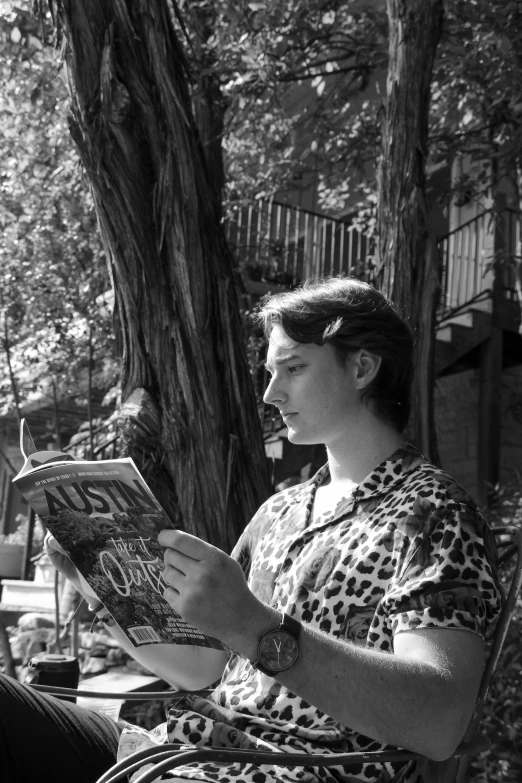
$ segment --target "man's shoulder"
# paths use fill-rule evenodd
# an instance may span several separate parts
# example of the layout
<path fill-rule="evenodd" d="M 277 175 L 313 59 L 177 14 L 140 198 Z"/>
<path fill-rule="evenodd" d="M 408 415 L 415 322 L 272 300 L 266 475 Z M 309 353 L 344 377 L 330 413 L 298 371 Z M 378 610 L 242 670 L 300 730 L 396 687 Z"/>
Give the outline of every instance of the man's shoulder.
<path fill-rule="evenodd" d="M 406 475 L 401 483 L 397 488 L 397 492 L 405 495 L 409 495 L 413 498 L 418 497 L 424 498 L 436 506 L 450 504 L 454 506 L 465 507 L 478 512 L 478 505 L 471 495 L 453 476 L 441 468 L 432 464 L 426 460 L 422 460 L 416 468 Z"/>

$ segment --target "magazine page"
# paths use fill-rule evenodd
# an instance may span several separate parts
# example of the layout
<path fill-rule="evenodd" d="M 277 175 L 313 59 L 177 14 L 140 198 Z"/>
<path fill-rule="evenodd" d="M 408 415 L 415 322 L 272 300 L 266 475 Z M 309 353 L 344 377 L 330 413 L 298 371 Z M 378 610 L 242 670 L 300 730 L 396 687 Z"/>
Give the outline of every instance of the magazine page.
<path fill-rule="evenodd" d="M 14 483 L 70 558 L 85 579 L 135 646 L 164 643 L 188 644 L 225 649 L 218 640 L 207 637 L 185 622 L 170 606 L 162 596 L 167 585 L 162 578 L 164 549 L 156 540 L 161 529 L 174 527 L 151 492 L 131 459 L 125 458 L 115 460 L 55 462 L 40 465 L 40 452 L 27 458 L 38 463 L 16 477 Z"/>

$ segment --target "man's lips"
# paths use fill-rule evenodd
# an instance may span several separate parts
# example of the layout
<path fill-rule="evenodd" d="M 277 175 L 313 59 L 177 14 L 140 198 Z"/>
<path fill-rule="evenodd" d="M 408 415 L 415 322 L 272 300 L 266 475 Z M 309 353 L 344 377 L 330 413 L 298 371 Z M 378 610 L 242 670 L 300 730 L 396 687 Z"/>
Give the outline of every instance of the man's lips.
<path fill-rule="evenodd" d="M 293 416 L 297 415 L 297 413 L 295 412 L 290 412 L 288 413 L 283 413 L 282 415 L 283 419 L 287 419 Z"/>

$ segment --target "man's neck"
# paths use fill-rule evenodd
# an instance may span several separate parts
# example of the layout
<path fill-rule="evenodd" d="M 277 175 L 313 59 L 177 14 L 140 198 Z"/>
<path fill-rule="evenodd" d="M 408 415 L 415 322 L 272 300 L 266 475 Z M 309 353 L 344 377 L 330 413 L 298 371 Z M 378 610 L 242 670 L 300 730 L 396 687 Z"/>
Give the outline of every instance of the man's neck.
<path fill-rule="evenodd" d="M 327 451 L 331 485 L 346 486 L 359 484 L 381 463 L 393 454 L 398 448 L 404 444 L 404 438 L 396 429 L 372 416 L 359 431 L 354 430 L 349 438 L 327 446 Z"/>

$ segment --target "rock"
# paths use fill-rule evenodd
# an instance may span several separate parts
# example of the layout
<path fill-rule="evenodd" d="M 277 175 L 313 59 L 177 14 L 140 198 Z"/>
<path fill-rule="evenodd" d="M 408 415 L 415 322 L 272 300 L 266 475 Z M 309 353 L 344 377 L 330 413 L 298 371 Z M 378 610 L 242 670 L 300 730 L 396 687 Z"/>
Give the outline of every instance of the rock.
<path fill-rule="evenodd" d="M 18 645 L 19 656 L 23 663 L 27 663 L 33 655 L 46 651 L 55 638 L 54 624 L 52 627 L 40 627 L 25 631 L 20 631 L 18 635 Z"/>
<path fill-rule="evenodd" d="M 107 667 L 105 658 L 90 657 L 87 659 L 85 659 L 81 668 L 81 672 L 82 676 L 89 675 L 98 674 L 102 672 L 106 671 Z"/>
<path fill-rule="evenodd" d="M 35 612 L 23 614 L 18 621 L 18 627 L 20 631 L 31 631 L 40 628 L 54 628 L 55 624 L 51 615 L 37 613 Z"/>

